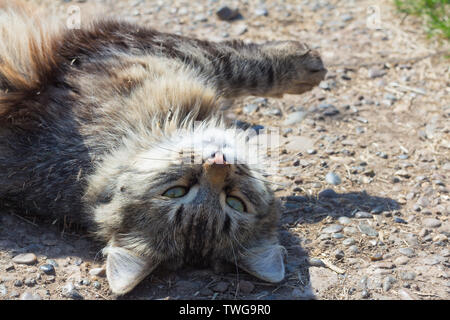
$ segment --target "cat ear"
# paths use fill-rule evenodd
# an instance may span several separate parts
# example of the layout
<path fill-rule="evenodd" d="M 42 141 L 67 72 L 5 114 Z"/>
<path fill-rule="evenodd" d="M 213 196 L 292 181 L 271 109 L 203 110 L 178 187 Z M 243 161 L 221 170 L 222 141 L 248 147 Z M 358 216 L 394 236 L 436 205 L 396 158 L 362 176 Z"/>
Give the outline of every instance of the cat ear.
<path fill-rule="evenodd" d="M 282 281 L 285 275 L 285 268 L 283 259 L 285 252 L 285 248 L 277 244 L 275 245 L 269 245 L 265 244 L 251 248 L 242 254 L 238 262 L 239 267 L 258 278 L 268 282 L 276 283 Z"/>
<path fill-rule="evenodd" d="M 146 258 L 141 257 L 126 249 L 119 247 L 109 246 L 102 250 L 104 254 L 107 254 L 106 273 L 110 287 L 114 293 L 122 295 L 130 291 L 141 281 L 157 267 L 159 263 L 155 263 Z"/>

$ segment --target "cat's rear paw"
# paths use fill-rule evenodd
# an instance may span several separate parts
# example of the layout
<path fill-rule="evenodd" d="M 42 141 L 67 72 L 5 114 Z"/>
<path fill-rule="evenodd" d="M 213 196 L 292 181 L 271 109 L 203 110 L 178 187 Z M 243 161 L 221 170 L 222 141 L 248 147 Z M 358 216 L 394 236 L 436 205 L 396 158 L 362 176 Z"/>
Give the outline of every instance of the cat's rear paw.
<path fill-rule="evenodd" d="M 291 94 L 300 94 L 310 90 L 319 84 L 325 77 L 327 70 L 324 65 L 319 52 L 315 50 L 310 49 L 307 44 L 296 41 L 278 41 L 265 44 L 265 50 L 272 57 L 275 66 L 281 66 L 280 75 L 281 83 L 279 84 L 280 94 L 286 93 Z"/>

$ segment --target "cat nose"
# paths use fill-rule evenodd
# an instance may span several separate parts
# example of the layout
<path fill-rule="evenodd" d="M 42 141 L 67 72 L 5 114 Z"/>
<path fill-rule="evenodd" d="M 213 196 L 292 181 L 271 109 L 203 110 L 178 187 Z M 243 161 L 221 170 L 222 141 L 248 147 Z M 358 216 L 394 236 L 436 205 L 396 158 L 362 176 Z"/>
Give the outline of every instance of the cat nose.
<path fill-rule="evenodd" d="M 220 151 L 218 152 L 214 152 L 208 160 L 209 163 L 212 164 L 227 164 L 226 161 L 225 155 L 221 152 Z"/>
<path fill-rule="evenodd" d="M 216 152 L 208 159 L 207 159 L 203 165 L 204 177 L 210 186 L 211 187 L 218 190 L 222 190 L 224 183 L 226 179 L 229 174 L 231 167 L 231 165 L 226 162 L 224 154 L 221 152 Z"/>

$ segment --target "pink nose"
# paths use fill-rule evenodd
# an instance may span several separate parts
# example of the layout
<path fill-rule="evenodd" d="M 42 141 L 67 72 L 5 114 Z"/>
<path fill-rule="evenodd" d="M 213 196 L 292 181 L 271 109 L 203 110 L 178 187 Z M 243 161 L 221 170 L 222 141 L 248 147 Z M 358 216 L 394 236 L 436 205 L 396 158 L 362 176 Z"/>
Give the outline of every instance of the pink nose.
<path fill-rule="evenodd" d="M 208 161 L 209 163 L 214 164 L 226 164 L 225 158 L 222 152 L 217 152 L 213 155 L 215 156 L 208 159 Z"/>

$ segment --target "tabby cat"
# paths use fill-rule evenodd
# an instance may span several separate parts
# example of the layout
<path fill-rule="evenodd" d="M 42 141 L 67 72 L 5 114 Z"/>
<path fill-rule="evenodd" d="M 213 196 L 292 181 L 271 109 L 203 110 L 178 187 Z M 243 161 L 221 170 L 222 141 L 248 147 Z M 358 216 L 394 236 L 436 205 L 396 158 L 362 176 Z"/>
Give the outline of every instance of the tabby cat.
<path fill-rule="evenodd" d="M 96 21 L 79 29 L 58 28 L 19 5 L 12 5 L 9 1 L 0 3 L 0 205 L 26 213 L 71 219 L 88 226 L 105 244 L 107 278 L 113 293 L 126 294 L 158 266 L 179 267 L 185 264 L 213 266 L 225 263 L 235 264 L 252 275 L 269 282 L 280 282 L 284 277 L 284 250 L 277 238 L 279 205 L 260 167 L 241 159 L 240 149 L 247 139 L 234 137 L 217 113 L 221 99 L 250 95 L 282 98 L 283 94 L 300 94 L 313 88 L 324 78 L 326 71 L 318 53 L 295 41 L 277 41 L 260 44 L 247 44 L 241 41 L 210 42 L 156 31 L 145 27 L 115 20 Z"/>

